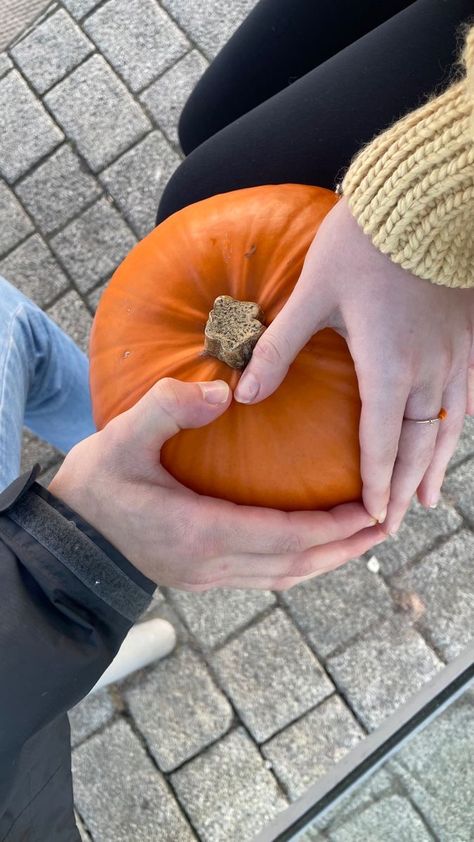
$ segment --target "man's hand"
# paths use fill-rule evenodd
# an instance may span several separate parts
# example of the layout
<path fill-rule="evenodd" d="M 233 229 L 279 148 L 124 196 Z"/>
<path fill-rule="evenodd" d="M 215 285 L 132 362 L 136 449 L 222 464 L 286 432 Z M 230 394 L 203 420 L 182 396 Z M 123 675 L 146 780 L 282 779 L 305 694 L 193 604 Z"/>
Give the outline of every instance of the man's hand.
<path fill-rule="evenodd" d="M 70 506 L 101 533 L 148 577 L 160 585 L 193 591 L 205 591 L 214 587 L 285 590 L 302 581 L 333 569 L 364 552 L 386 537 L 379 526 L 369 526 L 373 521 L 361 504 L 343 504 L 328 512 L 291 512 L 239 505 L 194 493 L 175 480 L 160 464 L 160 447 L 181 429 L 204 426 L 220 416 L 230 405 L 233 394 L 223 380 L 199 384 L 164 378 L 156 383 L 134 407 L 114 419 L 101 431 L 79 443 L 70 452 L 49 487 L 50 492 Z"/>
<path fill-rule="evenodd" d="M 324 219 L 307 253 L 301 275 L 289 299 L 255 346 L 251 359 L 235 391 L 235 398 L 246 403 L 255 403 L 271 395 L 283 381 L 291 363 L 314 334 L 325 327 L 331 327 L 345 338 L 355 364 L 362 404 L 359 432 L 364 505 L 384 526 L 385 532 L 396 531 L 416 491 L 421 503 L 428 507 L 436 503 L 448 462 L 456 447 L 463 425 L 465 413 L 474 414 L 474 289 L 453 289 L 433 284 L 406 271 L 373 246 L 350 212 L 346 200 L 342 198 Z M 423 419 L 436 417 L 442 405 L 448 412 L 447 420 L 420 426 L 402 418 Z M 249 398 L 248 385 L 253 388 L 254 397 Z"/>

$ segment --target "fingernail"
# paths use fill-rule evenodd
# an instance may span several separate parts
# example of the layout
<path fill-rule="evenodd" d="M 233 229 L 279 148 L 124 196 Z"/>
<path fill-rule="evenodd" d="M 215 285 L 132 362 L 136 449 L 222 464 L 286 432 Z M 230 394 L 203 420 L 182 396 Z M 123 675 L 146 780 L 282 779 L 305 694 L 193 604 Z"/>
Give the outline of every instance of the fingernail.
<path fill-rule="evenodd" d="M 372 526 L 376 524 L 377 524 L 378 520 L 374 517 L 371 517 L 368 522 L 367 525 L 368 526 Z"/>
<path fill-rule="evenodd" d="M 387 507 L 385 507 L 382 511 L 377 517 L 377 521 L 380 523 L 381 523 L 385 520 L 387 513 Z"/>
<path fill-rule="evenodd" d="M 229 392 L 229 385 L 223 381 L 214 381 L 207 383 L 199 383 L 203 396 L 205 401 L 211 404 L 221 404 L 226 402 Z"/>
<path fill-rule="evenodd" d="M 389 535 L 392 536 L 392 537 L 396 535 L 400 527 L 400 522 L 398 523 L 396 523 L 389 532 Z"/>
<path fill-rule="evenodd" d="M 429 507 L 432 508 L 436 508 L 439 500 L 439 494 L 435 494 L 431 499 L 429 503 Z"/>
<path fill-rule="evenodd" d="M 260 387 L 259 383 L 252 373 L 248 372 L 242 376 L 234 393 L 234 398 L 240 402 L 247 403 L 252 401 L 257 395 Z"/>

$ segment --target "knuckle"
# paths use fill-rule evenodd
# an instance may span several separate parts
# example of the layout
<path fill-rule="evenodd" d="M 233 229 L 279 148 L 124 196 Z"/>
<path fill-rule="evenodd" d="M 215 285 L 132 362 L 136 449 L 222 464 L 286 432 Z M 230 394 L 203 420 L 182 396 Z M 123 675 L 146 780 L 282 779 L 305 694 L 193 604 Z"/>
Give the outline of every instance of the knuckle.
<path fill-rule="evenodd" d="M 231 539 L 228 528 L 209 511 L 205 502 L 198 501 L 196 507 L 191 510 L 191 515 L 188 532 L 188 539 L 192 550 L 193 556 L 203 560 L 208 559 L 225 556 L 232 550 Z"/>
<path fill-rule="evenodd" d="M 406 360 L 402 357 L 400 357 L 395 365 L 395 363 L 390 368 L 386 375 L 382 380 L 382 388 L 392 391 L 392 394 L 398 395 L 402 395 L 409 391 L 409 385 L 410 381 L 409 374 L 407 371 Z"/>
<path fill-rule="evenodd" d="M 398 440 L 394 436 L 393 440 L 388 440 L 384 439 L 377 441 L 365 442 L 362 448 L 361 457 L 366 473 L 368 467 L 374 470 L 374 474 L 370 481 L 371 486 L 377 490 L 384 487 L 387 479 L 390 476 L 397 453 L 398 445 Z"/>
<path fill-rule="evenodd" d="M 374 480 L 370 479 L 364 479 L 363 490 L 363 500 L 364 504 L 368 503 L 371 499 L 378 500 L 387 500 L 390 493 L 390 481 L 392 473 L 391 472 L 385 476 L 381 476 L 380 479 Z"/>
<path fill-rule="evenodd" d="M 390 496 L 390 508 L 389 515 L 390 515 L 396 512 L 397 514 L 405 513 L 411 505 L 413 500 L 413 492 L 400 489 Z M 385 524 L 381 524 L 383 529 Z"/>
<path fill-rule="evenodd" d="M 177 405 L 179 406 L 181 402 L 179 392 L 176 386 L 176 381 L 170 377 L 166 377 L 159 380 L 155 385 L 155 396 L 158 400 L 162 408 L 166 410 Z"/>
<path fill-rule="evenodd" d="M 412 498 L 403 497 L 399 497 L 394 499 L 393 504 L 393 511 L 397 513 L 397 516 L 401 525 L 402 522 L 411 506 L 412 502 Z"/>
<path fill-rule="evenodd" d="M 301 555 L 293 559 L 286 574 L 287 578 L 296 579 L 301 578 L 312 574 L 315 570 L 317 566 L 317 559 L 310 555 L 305 556 Z"/>
<path fill-rule="evenodd" d="M 399 465 L 403 465 L 412 471 L 423 469 L 431 459 L 436 446 L 436 437 L 430 435 L 425 438 L 420 437 L 416 443 L 416 447 L 408 451 L 402 450 L 397 460 Z"/>
<path fill-rule="evenodd" d="M 282 536 L 276 540 L 274 547 L 274 552 L 278 554 L 298 553 L 304 550 L 302 537 L 296 533 L 290 533 L 290 534 Z"/>
<path fill-rule="evenodd" d="M 175 546 L 179 551 L 181 557 L 190 559 L 190 563 L 200 562 L 210 557 L 214 546 L 213 530 L 209 526 L 206 520 L 202 518 L 199 508 L 192 501 L 186 500 L 174 501 L 172 516 L 173 522 L 173 535 Z"/>
<path fill-rule="evenodd" d="M 411 385 L 409 398 L 413 399 L 414 397 L 422 399 L 424 403 L 432 401 L 435 397 L 434 385 L 432 380 L 426 372 L 418 372 L 416 375 L 416 381 Z"/>
<path fill-rule="evenodd" d="M 174 391 L 175 382 L 173 378 L 166 376 L 168 377 L 164 377 L 157 381 L 156 386 L 157 389 L 164 393 L 168 393 L 170 390 Z"/>
<path fill-rule="evenodd" d="M 380 400 L 388 395 L 393 396 L 402 396 L 408 393 L 409 389 L 409 377 L 406 365 L 397 365 L 392 361 L 388 361 L 384 368 L 377 372 L 373 372 L 373 361 L 369 357 L 362 368 L 359 376 L 360 380 L 360 390 L 363 401 L 367 405 L 371 404 L 380 405 Z"/>
<path fill-rule="evenodd" d="M 111 455 L 123 457 L 127 454 L 128 450 L 127 445 L 133 437 L 133 417 L 127 411 L 108 421 L 105 427 L 94 435 L 100 438 L 95 439 L 100 442 L 100 446 L 97 450 L 100 462 L 106 465 Z"/>
<path fill-rule="evenodd" d="M 285 352 L 288 356 L 288 351 L 287 344 L 284 339 L 280 338 L 278 342 L 270 335 L 264 334 L 256 345 L 253 352 L 253 357 L 262 360 L 267 363 L 278 366 L 285 362 Z"/>
<path fill-rule="evenodd" d="M 198 561 L 204 561 L 218 554 L 216 549 L 217 543 L 215 538 L 212 533 L 212 529 L 194 523 L 188 527 L 188 532 L 185 541 L 187 545 L 190 557 Z"/>
<path fill-rule="evenodd" d="M 459 385 L 463 386 L 467 379 L 468 373 L 468 355 L 466 355 L 466 359 L 462 361 L 456 360 L 453 364 L 449 373 L 449 385 Z"/>

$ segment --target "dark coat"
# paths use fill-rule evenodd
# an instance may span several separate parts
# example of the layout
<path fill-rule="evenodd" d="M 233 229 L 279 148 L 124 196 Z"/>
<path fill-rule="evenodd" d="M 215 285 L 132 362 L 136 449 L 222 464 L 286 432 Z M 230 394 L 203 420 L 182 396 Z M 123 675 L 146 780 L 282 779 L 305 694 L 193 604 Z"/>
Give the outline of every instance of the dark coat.
<path fill-rule="evenodd" d="M 18 479 L 0 495 L 0 591 L 2 596 L 0 619 L 0 842 L 79 842 L 80 838 L 74 821 L 71 776 L 70 730 L 66 712 L 82 699 L 95 684 L 115 655 L 128 631 L 150 602 L 155 586 L 93 528 L 36 482 L 39 466 Z"/>

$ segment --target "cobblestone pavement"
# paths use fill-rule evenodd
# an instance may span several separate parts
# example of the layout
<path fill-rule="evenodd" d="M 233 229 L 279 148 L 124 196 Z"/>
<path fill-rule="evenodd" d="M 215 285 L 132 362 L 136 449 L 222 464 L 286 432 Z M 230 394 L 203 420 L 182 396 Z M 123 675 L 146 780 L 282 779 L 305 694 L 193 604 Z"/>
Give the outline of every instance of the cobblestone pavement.
<path fill-rule="evenodd" d="M 169 618 L 178 630 L 179 645 L 167 659 L 84 701 L 71 713 L 75 799 L 84 839 L 105 842 L 172 841 L 245 842 L 461 650 L 474 626 L 474 485 L 474 419 L 468 419 L 437 510 L 427 511 L 414 502 L 397 537 L 376 548 L 377 563 L 364 556 L 334 572 L 280 594 L 221 590 L 198 595 L 170 590 L 158 594 L 147 615 Z M 0 272 L 41 305 L 85 350 L 96 302 L 112 272 L 134 243 L 152 228 L 159 196 L 182 157 L 175 128 L 181 107 L 204 69 L 253 5 L 253 0 L 112 0 L 64 0 L 49 7 L 45 15 L 0 58 L 0 111 L 2 118 L 0 153 Z M 393 789 L 389 771 L 383 783 L 361 794 L 361 804 L 369 807 L 356 829 L 321 827 L 318 838 L 391 840 L 381 828 L 403 826 L 403 839 L 452 839 L 429 828 L 439 827 L 432 801 L 419 795 L 408 774 Z M 61 454 L 25 431 L 23 459 L 25 466 L 37 459 L 45 468 L 42 481 L 47 484 L 60 462 Z M 465 714 L 449 725 L 457 737 L 469 731 Z M 378 803 L 386 796 L 384 824 Z"/>
<path fill-rule="evenodd" d="M 3 51 L 20 34 L 32 23 L 49 4 L 47 0 L 2 0 L 2 4 L 1 8 L 2 16 L 0 31 L 0 51 Z"/>

